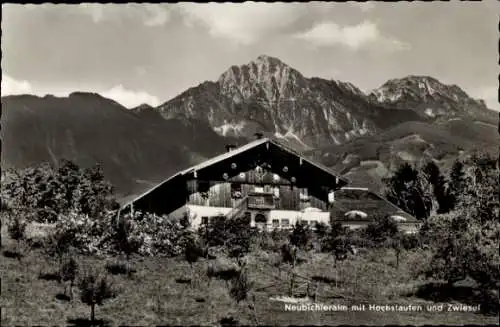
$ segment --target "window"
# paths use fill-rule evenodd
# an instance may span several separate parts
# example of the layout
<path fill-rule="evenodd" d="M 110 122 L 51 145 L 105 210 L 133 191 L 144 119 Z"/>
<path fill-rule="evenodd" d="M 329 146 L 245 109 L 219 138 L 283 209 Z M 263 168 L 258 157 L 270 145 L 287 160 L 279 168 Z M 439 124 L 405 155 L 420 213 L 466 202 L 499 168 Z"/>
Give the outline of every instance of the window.
<path fill-rule="evenodd" d="M 307 201 L 309 200 L 308 189 L 306 188 L 301 188 L 300 190 L 300 194 L 299 196 L 301 201 Z"/>
<path fill-rule="evenodd" d="M 235 199 L 238 199 L 242 197 L 242 187 L 240 183 L 232 183 L 231 186 L 231 197 Z"/>
<path fill-rule="evenodd" d="M 204 225 L 208 225 L 209 221 L 209 217 L 205 216 L 203 216 L 201 220 L 201 224 Z"/>
<path fill-rule="evenodd" d="M 335 202 L 335 196 L 334 191 L 330 191 L 328 194 L 328 201 L 330 204 Z"/>
<path fill-rule="evenodd" d="M 265 223 L 263 224 L 267 223 L 267 217 L 262 214 L 257 214 L 255 217 L 255 223 L 262 223 L 260 224 Z"/>
<path fill-rule="evenodd" d="M 264 192 L 264 188 L 262 187 L 256 187 L 258 186 L 254 187 L 254 192 L 258 193 L 262 193 Z"/>
<path fill-rule="evenodd" d="M 275 198 L 279 198 L 280 196 L 280 189 L 277 185 L 275 188 L 274 186 L 273 193 Z"/>
<path fill-rule="evenodd" d="M 281 222 L 281 226 L 286 228 L 290 226 L 290 220 L 288 219 L 282 219 Z"/>
<path fill-rule="evenodd" d="M 279 223 L 279 219 L 273 219 L 272 222 L 272 227 L 274 228 L 278 228 L 280 224 Z"/>

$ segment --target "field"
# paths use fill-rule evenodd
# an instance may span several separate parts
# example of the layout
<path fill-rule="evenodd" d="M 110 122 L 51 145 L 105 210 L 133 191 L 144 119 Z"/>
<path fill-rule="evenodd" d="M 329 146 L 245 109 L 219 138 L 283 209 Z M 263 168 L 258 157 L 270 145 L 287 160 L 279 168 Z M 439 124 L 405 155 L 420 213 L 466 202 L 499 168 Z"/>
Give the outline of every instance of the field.
<path fill-rule="evenodd" d="M 255 311 L 249 309 L 250 300 L 237 303 L 231 299 L 225 280 L 208 280 L 206 270 L 211 260 L 203 260 L 194 264 L 194 273 L 183 258 L 152 258 L 132 257 L 129 262 L 137 271 L 132 275 L 109 275 L 119 292 L 119 296 L 96 308 L 96 318 L 102 323 L 112 325 L 156 325 L 160 324 L 191 325 L 218 325 L 222 318 L 231 317 L 246 325 L 255 323 L 269 325 L 317 325 L 321 324 L 332 325 L 346 324 L 358 325 L 410 324 L 414 325 L 433 324 L 498 324 L 498 317 L 476 312 L 429 312 L 425 309 L 421 312 L 399 313 L 367 311 L 358 312 L 348 311 L 295 312 L 285 311 L 285 303 L 270 299 L 277 296 L 287 296 L 289 288 L 288 267 L 275 265 L 278 254 L 256 248 L 247 258 L 250 280 L 254 282 L 251 292 L 255 297 Z M 411 271 L 426 254 L 421 252 L 408 252 L 403 255 L 399 267 L 395 268 L 395 258 L 392 251 L 361 252 L 334 266 L 333 259 L 327 254 L 303 253 L 304 263 L 296 267 L 297 281 L 296 298 L 304 294 L 306 281 L 317 286 L 315 303 L 344 305 L 359 304 L 405 304 L 420 305 L 424 308 L 435 303 L 427 298 L 432 293 L 424 294 L 420 291 L 427 281 L 411 279 Z M 79 301 L 77 288 L 73 290 L 74 297 L 72 301 L 62 298 L 63 286 L 56 281 L 40 277 L 56 270 L 55 259 L 46 256 L 39 250 L 30 250 L 21 260 L 3 257 L 0 261 L 0 271 L 2 278 L 1 304 L 2 310 L 1 325 L 86 325 L 90 314 L 90 308 Z M 82 271 L 90 267 L 103 267 L 107 262 L 118 259 L 77 256 Z M 15 249 L 15 243 L 2 231 L 2 252 Z M 452 303 L 456 300 L 441 298 L 441 302 Z M 185 281 L 192 276 L 193 284 Z"/>

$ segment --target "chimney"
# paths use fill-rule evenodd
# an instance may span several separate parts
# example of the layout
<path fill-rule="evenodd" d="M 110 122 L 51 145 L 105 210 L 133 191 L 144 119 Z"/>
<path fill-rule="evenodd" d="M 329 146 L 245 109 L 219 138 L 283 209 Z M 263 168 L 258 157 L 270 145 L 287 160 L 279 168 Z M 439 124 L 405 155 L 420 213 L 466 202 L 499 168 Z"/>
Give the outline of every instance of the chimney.
<path fill-rule="evenodd" d="M 262 139 L 263 137 L 263 133 L 259 132 L 258 132 L 254 133 L 254 134 L 257 140 L 258 139 Z"/>
<path fill-rule="evenodd" d="M 226 148 L 226 152 L 229 152 L 235 149 L 237 147 L 233 144 L 228 144 L 224 147 Z"/>

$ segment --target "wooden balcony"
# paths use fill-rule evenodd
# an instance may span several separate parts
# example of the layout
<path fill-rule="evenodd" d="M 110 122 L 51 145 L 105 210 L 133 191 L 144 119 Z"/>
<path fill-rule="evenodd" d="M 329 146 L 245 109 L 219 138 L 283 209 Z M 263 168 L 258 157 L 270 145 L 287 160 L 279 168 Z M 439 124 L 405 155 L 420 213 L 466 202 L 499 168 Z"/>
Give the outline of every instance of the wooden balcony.
<path fill-rule="evenodd" d="M 271 193 L 258 193 L 254 194 L 249 194 L 248 199 L 248 208 L 251 209 L 275 209 L 276 206 L 274 201 L 273 194 Z"/>

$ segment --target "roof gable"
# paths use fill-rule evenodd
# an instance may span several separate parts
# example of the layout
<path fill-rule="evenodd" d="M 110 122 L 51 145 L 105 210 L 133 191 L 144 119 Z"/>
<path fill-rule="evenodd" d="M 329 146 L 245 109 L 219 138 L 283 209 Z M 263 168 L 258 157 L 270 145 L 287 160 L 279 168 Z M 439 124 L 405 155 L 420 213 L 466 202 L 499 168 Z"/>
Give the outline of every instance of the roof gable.
<path fill-rule="evenodd" d="M 296 162 L 299 162 L 312 171 L 316 171 L 318 178 L 335 178 L 341 186 L 347 185 L 350 181 L 333 172 L 328 168 L 318 163 L 316 163 L 304 157 L 296 151 L 284 145 L 280 142 L 274 139 L 266 138 L 262 138 L 251 142 L 228 152 L 226 152 L 207 160 L 183 170 L 175 174 L 142 194 L 127 202 L 124 206 L 126 206 L 134 202 L 150 193 L 169 182 L 175 179 L 202 171 L 207 170 L 225 162 L 230 159 L 243 156 L 248 155 L 250 151 L 258 151 L 263 147 L 273 149 L 280 151 L 291 158 L 296 158 Z"/>

